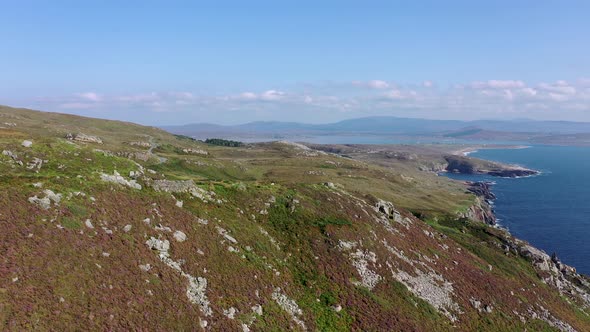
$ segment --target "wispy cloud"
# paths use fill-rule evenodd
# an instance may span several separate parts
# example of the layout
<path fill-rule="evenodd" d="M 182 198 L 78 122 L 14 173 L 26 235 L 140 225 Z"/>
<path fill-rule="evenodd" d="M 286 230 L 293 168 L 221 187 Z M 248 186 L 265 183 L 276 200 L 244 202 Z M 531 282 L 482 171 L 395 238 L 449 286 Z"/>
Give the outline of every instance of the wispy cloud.
<path fill-rule="evenodd" d="M 523 88 L 527 85 L 523 81 L 515 80 L 489 80 L 484 82 L 480 81 L 472 82 L 471 85 L 473 88 L 482 89 L 480 88 L 503 89 Z"/>
<path fill-rule="evenodd" d="M 273 90 L 268 90 L 261 93 L 245 92 L 241 93 L 236 96 L 231 96 L 225 99 L 241 100 L 248 101 L 278 101 L 286 97 L 286 93 L 281 91 Z"/>
<path fill-rule="evenodd" d="M 65 97 L 39 99 L 34 102 L 36 108 L 52 110 L 63 110 L 74 113 L 78 110 L 86 114 L 95 110 L 99 114 L 124 110 L 141 118 L 144 114 L 166 112 L 169 117 L 176 113 L 182 114 L 182 119 L 174 122 L 214 121 L 227 116 L 244 122 L 255 119 L 292 120 L 311 122 L 333 120 L 345 117 L 372 115 L 395 115 L 436 118 L 482 118 L 521 117 L 590 120 L 590 79 L 583 78 L 569 82 L 561 80 L 552 82 L 527 83 L 521 80 L 484 80 L 449 86 L 445 86 L 429 81 L 413 84 L 395 83 L 391 81 L 377 80 L 342 83 L 310 84 L 281 88 L 216 95 L 185 91 L 149 92 L 133 94 L 110 94 L 95 92 L 76 93 Z"/>
<path fill-rule="evenodd" d="M 97 102 L 101 100 L 101 98 L 98 93 L 92 92 L 86 92 L 84 93 L 79 93 L 78 96 L 82 99 L 89 100 L 87 101 Z"/>
<path fill-rule="evenodd" d="M 381 80 L 371 80 L 369 81 L 353 81 L 352 84 L 356 86 L 363 87 L 365 87 L 373 89 L 386 89 L 392 86 L 388 82 Z"/>

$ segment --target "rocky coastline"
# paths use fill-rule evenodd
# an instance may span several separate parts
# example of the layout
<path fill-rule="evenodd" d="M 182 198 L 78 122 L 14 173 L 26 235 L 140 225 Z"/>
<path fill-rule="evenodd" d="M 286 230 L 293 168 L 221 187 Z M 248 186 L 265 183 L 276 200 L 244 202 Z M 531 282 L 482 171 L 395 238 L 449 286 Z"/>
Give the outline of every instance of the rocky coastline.
<path fill-rule="evenodd" d="M 515 237 L 506 229 L 500 228 L 502 231 L 500 239 L 503 244 L 502 249 L 507 253 L 512 252 L 530 261 L 539 275 L 545 283 L 554 287 L 562 294 L 574 294 L 580 298 L 585 305 L 590 305 L 590 279 L 585 275 L 578 273 L 575 267 L 562 263 L 555 252 L 550 255 L 526 242 Z M 485 181 L 466 181 L 467 190 L 476 196 L 476 201 L 469 209 L 466 213 L 462 213 L 460 216 L 485 223 L 492 226 L 497 226 L 495 213 L 493 207 L 493 201 L 496 197 L 492 190 L 493 182 Z"/>
<path fill-rule="evenodd" d="M 496 197 L 491 190 L 492 183 L 485 181 L 466 181 L 467 190 L 475 195 L 476 199 L 474 204 L 465 212 L 460 215 L 466 218 L 480 221 L 486 224 L 494 226 L 498 223 L 493 208 L 493 201 Z"/>
<path fill-rule="evenodd" d="M 529 169 L 515 165 L 508 165 L 500 163 L 476 159 L 463 156 L 449 155 L 444 157 L 447 164 L 444 170 L 447 172 L 463 174 L 475 174 L 488 175 L 497 177 L 512 178 L 531 176 L 540 174 L 540 171 Z"/>

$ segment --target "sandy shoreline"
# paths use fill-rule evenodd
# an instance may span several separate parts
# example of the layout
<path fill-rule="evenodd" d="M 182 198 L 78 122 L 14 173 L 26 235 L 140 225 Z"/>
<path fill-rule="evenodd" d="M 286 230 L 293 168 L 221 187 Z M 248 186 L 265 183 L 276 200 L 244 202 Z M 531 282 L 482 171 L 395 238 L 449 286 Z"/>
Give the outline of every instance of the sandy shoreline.
<path fill-rule="evenodd" d="M 460 149 L 452 152 L 453 155 L 457 155 L 468 156 L 468 155 L 479 151 L 479 150 L 490 149 L 524 149 L 529 148 L 532 146 L 520 145 L 513 145 L 515 146 L 506 145 L 508 146 L 496 145 L 492 146 L 473 146 Z"/>

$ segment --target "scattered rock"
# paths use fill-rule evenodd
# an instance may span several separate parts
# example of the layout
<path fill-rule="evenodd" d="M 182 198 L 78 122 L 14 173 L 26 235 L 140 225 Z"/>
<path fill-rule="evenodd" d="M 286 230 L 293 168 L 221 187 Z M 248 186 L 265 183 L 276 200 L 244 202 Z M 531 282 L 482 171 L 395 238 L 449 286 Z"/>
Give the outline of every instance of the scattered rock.
<path fill-rule="evenodd" d="M 9 157 L 16 163 L 21 166 L 23 166 L 23 162 L 20 160 L 19 160 L 17 155 L 11 151 L 7 150 L 3 150 L 2 154 Z"/>
<path fill-rule="evenodd" d="M 469 298 L 471 299 L 469 300 L 472 306 L 480 312 L 481 312 L 481 308 L 482 304 L 481 301 L 477 300 L 473 298 Z"/>
<path fill-rule="evenodd" d="M 212 316 L 212 309 L 210 308 L 210 304 L 206 296 L 207 280 L 206 278 L 200 277 L 196 278 L 188 274 L 184 274 L 189 280 L 189 286 L 187 289 L 187 296 L 191 302 L 199 305 L 202 311 L 205 316 Z"/>
<path fill-rule="evenodd" d="M 295 301 L 289 298 L 283 293 L 282 294 L 281 288 L 277 287 L 273 292 L 271 296 L 274 301 L 285 311 L 290 315 L 294 322 L 298 325 L 304 330 L 306 330 L 306 327 L 304 323 L 300 318 L 303 313 Z"/>
<path fill-rule="evenodd" d="M 368 251 L 362 251 L 358 248 L 356 252 L 351 253 L 351 257 L 353 262 L 353 265 L 357 270 L 361 278 L 361 282 L 354 282 L 355 285 L 359 286 L 363 286 L 371 290 L 373 289 L 382 278 L 382 277 L 368 267 L 369 262 L 376 263 L 376 254 L 372 252 Z"/>
<path fill-rule="evenodd" d="M 124 232 L 128 232 L 132 229 L 132 225 L 128 224 L 124 226 L 123 229 Z"/>
<path fill-rule="evenodd" d="M 183 271 L 181 267 L 181 263 L 173 260 L 169 257 L 170 243 L 168 240 L 162 240 L 151 237 L 146 242 L 146 244 L 150 249 L 158 251 L 158 257 L 168 266 L 181 273 L 182 276 L 188 279 L 189 283 L 186 294 L 190 302 L 198 305 L 205 316 L 211 316 L 213 313 L 206 295 L 207 279 L 200 277 L 195 277 Z"/>
<path fill-rule="evenodd" d="M 223 314 L 230 319 L 234 319 L 235 317 L 236 312 L 237 314 L 237 309 L 233 308 L 235 307 L 230 307 L 229 309 L 225 310 L 223 310 Z"/>
<path fill-rule="evenodd" d="M 252 306 L 252 308 L 251 308 L 254 313 L 260 316 L 264 315 L 263 314 L 263 309 L 261 305 L 259 304 L 255 304 L 257 305 Z"/>
<path fill-rule="evenodd" d="M 153 190 L 174 193 L 189 193 L 193 196 L 198 198 L 205 202 L 213 201 L 221 205 L 222 201 L 220 200 L 216 200 L 212 197 L 216 194 L 211 191 L 207 191 L 197 186 L 196 185 L 193 180 L 178 181 L 168 180 L 155 180 L 152 184 Z"/>
<path fill-rule="evenodd" d="M 173 233 L 173 237 L 174 237 L 176 241 L 181 242 L 182 242 L 186 241 L 187 238 L 186 234 L 181 231 L 178 231 L 178 230 Z"/>
<path fill-rule="evenodd" d="M 34 157 L 32 161 L 27 164 L 27 169 L 32 170 L 34 170 L 38 173 L 42 166 L 44 161 L 42 159 L 35 157 Z"/>
<path fill-rule="evenodd" d="M 53 202 L 56 207 L 60 203 L 62 196 L 61 194 L 57 194 L 52 191 L 52 190 L 47 189 L 42 192 L 46 195 L 42 199 L 37 196 L 29 197 L 28 200 L 30 203 L 35 204 L 39 206 L 43 209 L 46 210 L 50 208 L 51 206 L 51 202 Z"/>
<path fill-rule="evenodd" d="M 139 265 L 139 268 L 143 271 L 147 272 L 151 270 L 151 266 L 150 264 L 147 264 L 143 265 Z"/>
<path fill-rule="evenodd" d="M 88 143 L 92 143 L 103 144 L 103 143 L 102 139 L 96 136 L 87 135 L 82 133 L 76 133 L 78 134 L 71 133 L 69 133 L 64 137 L 69 140 L 83 142 Z"/>
<path fill-rule="evenodd" d="M 168 252 L 170 248 L 170 244 L 168 240 L 160 240 L 153 237 L 150 238 L 150 239 L 146 241 L 146 243 L 150 249 L 155 250 L 159 252 L 160 256 L 168 256 Z"/>
<path fill-rule="evenodd" d="M 28 148 L 32 146 L 33 144 L 33 142 L 29 140 L 25 140 L 20 144 L 24 147 Z"/>
<path fill-rule="evenodd" d="M 182 150 L 184 153 L 189 154 L 208 155 L 208 152 L 204 150 L 200 149 L 199 149 L 186 148 Z"/>
<path fill-rule="evenodd" d="M 440 275 L 432 271 L 426 272 L 419 269 L 414 270 L 415 275 L 411 275 L 404 271 L 399 270 L 396 272 L 392 272 L 392 276 L 407 287 L 413 294 L 429 303 L 440 312 L 449 318 L 453 322 L 457 321 L 457 317 L 453 313 L 461 313 L 460 308 L 457 303 L 453 300 L 454 289 L 451 283 L 447 281 Z"/>
<path fill-rule="evenodd" d="M 339 242 L 338 246 L 341 250 L 345 250 L 345 251 L 353 249 L 355 246 L 356 248 L 357 243 L 353 241 L 347 241 L 339 240 Z"/>
<path fill-rule="evenodd" d="M 172 232 L 172 229 L 170 227 L 161 225 L 162 224 L 159 224 L 155 226 L 154 229 L 158 231 Z"/>
<path fill-rule="evenodd" d="M 104 173 L 103 172 L 100 176 L 102 181 L 115 183 L 119 184 L 135 189 L 141 190 L 142 188 L 143 187 L 134 180 L 127 180 L 116 171 L 114 171 L 112 176 Z"/>
<path fill-rule="evenodd" d="M 129 142 L 128 144 L 132 146 L 146 147 L 147 148 L 151 147 L 151 144 L 148 142 L 136 141 L 134 142 Z"/>
<path fill-rule="evenodd" d="M 37 196 L 32 196 L 34 197 L 29 197 L 28 200 L 30 203 L 35 204 L 39 206 L 43 209 L 46 210 L 50 208 L 51 207 L 51 203 L 50 199 L 46 197 L 42 198 L 38 198 Z"/>
<path fill-rule="evenodd" d="M 219 234 L 223 236 L 226 239 L 232 243 L 236 244 L 238 243 L 236 239 L 229 235 L 228 231 L 218 226 L 216 226 L 216 228 Z"/>

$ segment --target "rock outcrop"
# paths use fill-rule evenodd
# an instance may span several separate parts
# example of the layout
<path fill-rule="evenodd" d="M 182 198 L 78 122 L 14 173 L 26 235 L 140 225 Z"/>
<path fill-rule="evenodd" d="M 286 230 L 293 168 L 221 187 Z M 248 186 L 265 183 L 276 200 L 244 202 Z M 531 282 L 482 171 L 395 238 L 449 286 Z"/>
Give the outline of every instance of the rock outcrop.
<path fill-rule="evenodd" d="M 187 154 L 204 155 L 208 155 L 208 152 L 204 150 L 200 149 L 198 149 L 186 148 L 182 150 L 182 151 Z"/>
<path fill-rule="evenodd" d="M 478 160 L 463 156 L 449 155 L 444 157 L 447 163 L 445 170 L 448 172 L 463 174 L 485 174 L 498 177 L 506 177 L 510 178 L 530 176 L 539 174 L 539 171 L 529 169 L 515 165 L 509 165 L 492 162 L 486 162 L 485 166 L 476 161 Z"/>
<path fill-rule="evenodd" d="M 214 200 L 215 192 L 207 191 L 199 187 L 195 184 L 193 180 L 176 181 L 172 180 L 155 180 L 152 184 L 153 190 L 172 193 L 189 193 L 193 196 L 198 198 L 205 202 L 216 202 L 217 204 L 221 204 L 223 200 L 215 199 Z"/>
<path fill-rule="evenodd" d="M 492 182 L 475 182 L 467 181 L 467 190 L 476 196 L 474 204 L 466 211 L 459 214 L 460 217 L 483 222 L 489 225 L 496 225 L 496 217 L 493 208 L 493 204 L 492 202 L 496 197 L 491 190 Z"/>
<path fill-rule="evenodd" d="M 102 139 L 96 136 L 87 135 L 83 133 L 69 133 L 64 137 L 69 140 L 82 142 L 87 143 L 92 143 L 103 144 L 103 143 Z"/>
<path fill-rule="evenodd" d="M 51 207 L 52 203 L 52 201 L 55 206 L 59 205 L 60 202 L 62 198 L 62 195 L 54 192 L 51 190 L 47 189 L 43 191 L 44 195 L 46 195 L 42 198 L 40 198 L 36 195 L 32 197 L 29 197 L 28 200 L 30 203 L 35 204 L 42 208 L 42 209 L 47 210 Z"/>
<path fill-rule="evenodd" d="M 522 177 L 531 176 L 539 174 L 539 172 L 538 171 L 522 168 L 518 168 L 514 167 L 516 168 L 510 168 L 498 170 L 491 170 L 486 172 L 487 174 L 492 176 L 512 178 L 518 177 Z"/>
<path fill-rule="evenodd" d="M 481 182 L 473 182 L 469 181 L 467 182 L 468 186 L 467 190 L 473 193 L 477 196 L 482 197 L 487 200 L 495 200 L 496 198 L 495 194 L 494 194 L 491 189 L 493 184 L 494 183 L 485 181 Z"/>
<path fill-rule="evenodd" d="M 468 210 L 459 214 L 459 216 L 465 218 L 482 222 L 489 225 L 496 225 L 497 220 L 491 205 L 489 202 L 481 197 L 476 197 L 474 204 L 470 206 Z"/>
<path fill-rule="evenodd" d="M 141 190 L 142 186 L 135 181 L 134 179 L 128 180 L 122 176 L 116 171 L 114 171 L 113 175 L 102 173 L 100 177 L 102 181 L 115 183 L 135 189 Z"/>

